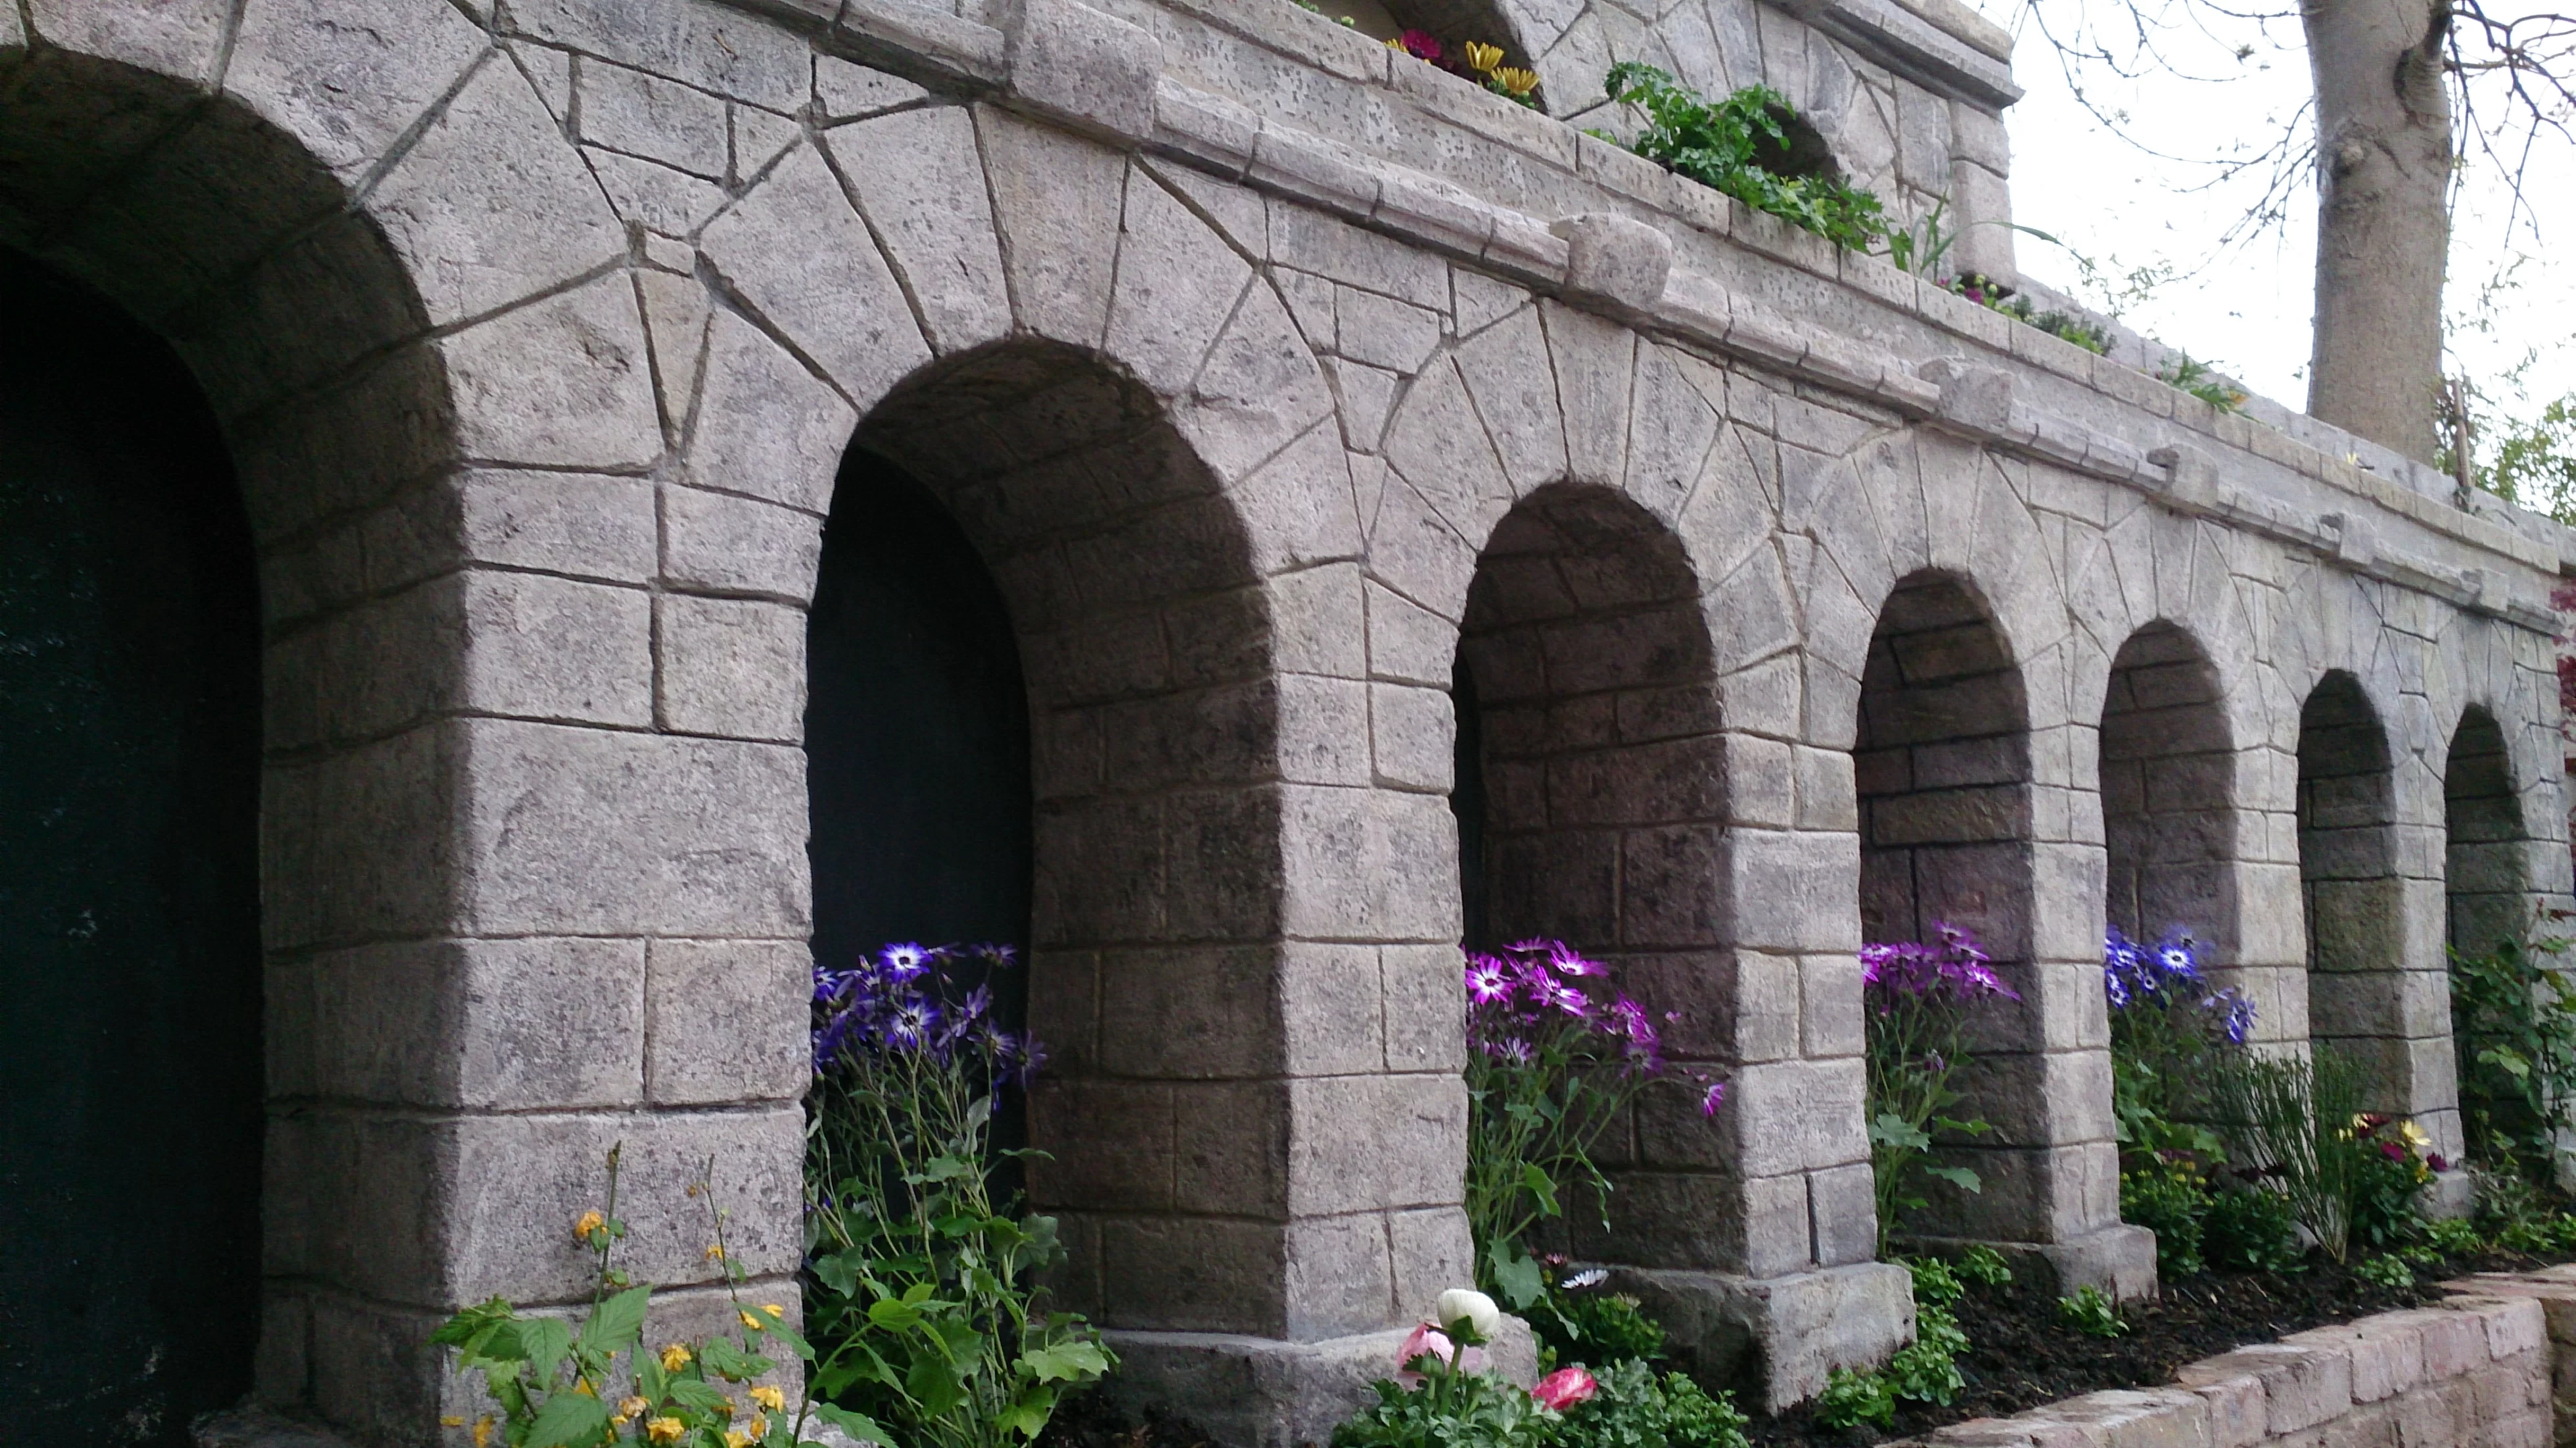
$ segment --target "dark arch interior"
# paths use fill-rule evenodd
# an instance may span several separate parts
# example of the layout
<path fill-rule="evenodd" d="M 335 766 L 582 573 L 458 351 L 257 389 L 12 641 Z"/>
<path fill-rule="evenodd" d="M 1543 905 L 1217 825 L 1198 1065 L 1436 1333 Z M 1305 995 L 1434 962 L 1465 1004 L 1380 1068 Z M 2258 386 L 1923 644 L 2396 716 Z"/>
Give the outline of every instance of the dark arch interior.
<path fill-rule="evenodd" d="M 2530 919 L 2522 844 L 2524 828 L 2502 731 L 2491 713 L 2474 706 L 2465 713 L 2451 741 L 2444 778 L 2446 825 L 2446 934 L 2452 948 L 2472 954 L 2488 953 L 2506 939 L 2519 940 Z"/>
<path fill-rule="evenodd" d="M 1952 576 L 1926 572 L 1899 581 L 1882 610 L 1864 667 L 1854 763 L 1861 838 L 1860 916 L 1866 941 L 1928 940 L 1944 921 L 1973 930 L 2026 1003 L 2037 999 L 2031 966 L 2031 773 L 2025 686 L 1983 601 Z M 1963 1082 L 1962 1116 L 1990 1122 L 1997 1129 L 1973 1142 L 1945 1143 L 1943 1151 L 1979 1173 L 1983 1191 L 1973 1196 L 1935 1182 L 1929 1206 L 1909 1218 L 1909 1228 L 1933 1235 L 2041 1241 L 2049 1226 L 2038 1160 L 2048 1147 L 2038 1031 L 2029 1009 L 2002 1003 L 1979 1022 L 1979 1051 Z"/>
<path fill-rule="evenodd" d="M 2409 1110 L 2409 997 L 2422 998 L 2405 973 L 2403 883 L 2398 871 L 2391 762 L 2384 727 L 2355 676 L 2337 670 L 2321 680 L 2302 706 L 2298 753 L 2298 838 L 2307 932 L 2311 1035 L 2362 1063 L 2373 1109 Z M 2419 970 L 2439 962 L 2415 962 Z"/>
<path fill-rule="evenodd" d="M 2160 623 L 2141 629 L 2121 645 L 2110 671 L 2098 743 L 2107 862 L 2106 911 L 2108 922 L 2134 939 L 2155 940 L 2172 931 L 2192 936 L 2212 965 L 2227 965 L 2235 942 L 2236 906 L 2230 863 L 2235 853 L 2231 800 L 2234 763 L 2216 673 L 2193 639 L 2174 626 Z"/>
<path fill-rule="evenodd" d="M 0 987 L 10 1004 L 0 1062 L 0 1328 L 0 1386 L 17 1432 L 35 1441 L 180 1445 L 194 1414 L 235 1403 L 248 1388 L 258 1317 L 262 1059 L 256 830 L 260 736 L 258 611 L 251 541 L 223 441 L 200 391 L 170 350 L 99 295 L 0 249 Z"/>
<path fill-rule="evenodd" d="M 1450 799 L 1458 817 L 1469 945 L 1558 937 L 1615 967 L 1620 983 L 1656 1013 L 1680 1012 L 1663 1033 L 1668 1054 L 1677 1061 L 1731 1066 L 1736 965 L 1725 902 L 1726 756 L 1695 578 L 1672 533 L 1632 501 L 1604 490 L 1557 487 L 1536 492 L 1496 525 L 1468 590 L 1457 665 L 1458 773 Z M 1603 1143 L 1615 1181 L 1607 1238 L 1594 1229 L 1599 1213 L 1572 1209 L 1584 1253 L 1637 1264 L 1695 1266 L 1742 1260 L 1742 1211 L 1710 1131 L 1677 1118 L 1695 1110 L 1682 1092 L 1653 1092 L 1639 1103 L 1638 1120 Z"/>

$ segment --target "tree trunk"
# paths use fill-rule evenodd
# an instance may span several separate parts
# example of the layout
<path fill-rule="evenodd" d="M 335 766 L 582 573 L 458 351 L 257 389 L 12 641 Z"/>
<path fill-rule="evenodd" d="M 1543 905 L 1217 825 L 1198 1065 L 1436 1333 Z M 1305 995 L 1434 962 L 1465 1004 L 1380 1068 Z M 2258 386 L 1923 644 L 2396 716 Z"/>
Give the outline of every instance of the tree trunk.
<path fill-rule="evenodd" d="M 2447 0 L 2303 0 L 2302 15 L 2316 92 L 2320 202 L 2309 412 L 2415 459 L 2433 460 L 2442 327 L 2441 296 L 2448 244 L 2447 187 L 2452 161 L 2451 128 L 2442 68 L 2450 17 Z"/>

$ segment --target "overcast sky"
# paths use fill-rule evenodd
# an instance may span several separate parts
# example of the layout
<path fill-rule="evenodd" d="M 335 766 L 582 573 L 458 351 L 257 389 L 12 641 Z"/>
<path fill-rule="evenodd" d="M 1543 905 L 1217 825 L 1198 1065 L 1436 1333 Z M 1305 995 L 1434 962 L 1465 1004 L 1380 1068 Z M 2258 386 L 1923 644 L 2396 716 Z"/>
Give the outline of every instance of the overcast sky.
<path fill-rule="evenodd" d="M 2304 406 L 2313 285 L 2315 189 L 2306 176 L 2288 190 L 2285 222 L 2259 229 L 2241 225 L 2270 179 L 2259 167 L 2224 181 L 2209 159 L 2259 150 L 2301 115 L 2310 83 L 2296 21 L 2226 22 L 2187 0 L 2141 0 L 2171 6 L 2157 42 L 2197 78 L 2126 81 L 2098 64 L 2077 77 L 2096 108 L 2127 116 L 2122 131 L 2185 162 L 2159 159 L 2097 120 L 2078 99 L 2039 21 L 2063 36 L 2082 18 L 2129 15 L 2123 0 L 2041 0 L 2037 17 L 2013 0 L 1978 0 L 1983 10 L 2017 34 L 2016 77 L 2028 94 L 2009 111 L 2015 220 L 2057 235 L 2114 280 L 2139 267 L 2170 266 L 2187 277 L 2163 283 L 2124 310 L 2129 325 L 2218 366 L 2256 390 L 2295 407 Z M 2507 197 L 2492 165 L 2475 165 L 2468 174 L 2454 235 L 2446 306 L 2454 318 L 2450 369 L 2490 381 L 2536 346 L 2543 355 L 2530 374 L 2525 412 L 2576 389 L 2576 263 L 2544 257 L 2527 220 L 2507 235 Z M 2576 150 L 2561 142 L 2537 151 L 2525 187 L 2541 208 L 2540 233 L 2576 255 Z M 2080 287 L 2079 267 L 2065 251 L 2024 235 L 2016 246 L 2024 271 L 2103 304 L 2103 289 Z M 2483 336 L 2457 323 L 2516 252 L 2530 258 L 2514 274 L 2520 285 L 2487 310 L 2494 332 Z M 2231 246 L 2223 241 L 2232 228 L 2247 233 Z"/>

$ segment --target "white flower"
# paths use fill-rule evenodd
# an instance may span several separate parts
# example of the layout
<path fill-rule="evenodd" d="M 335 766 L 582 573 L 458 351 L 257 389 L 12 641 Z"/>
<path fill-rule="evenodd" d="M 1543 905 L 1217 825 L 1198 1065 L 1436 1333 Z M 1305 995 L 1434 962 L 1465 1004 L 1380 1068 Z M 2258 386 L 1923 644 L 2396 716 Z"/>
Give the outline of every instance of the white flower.
<path fill-rule="evenodd" d="M 1435 1315 L 1442 1326 L 1452 1326 L 1464 1320 L 1475 1337 L 1489 1339 L 1500 1329 L 1501 1313 L 1496 1303 L 1486 1294 L 1470 1289 L 1458 1288 L 1444 1291 L 1437 1300 Z"/>

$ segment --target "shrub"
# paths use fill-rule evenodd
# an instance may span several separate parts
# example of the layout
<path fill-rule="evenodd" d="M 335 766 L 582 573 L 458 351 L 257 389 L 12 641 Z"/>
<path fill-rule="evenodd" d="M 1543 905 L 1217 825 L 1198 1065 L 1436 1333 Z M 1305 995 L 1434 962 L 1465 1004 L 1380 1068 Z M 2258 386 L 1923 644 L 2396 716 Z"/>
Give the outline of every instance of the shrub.
<path fill-rule="evenodd" d="M 1865 1423 L 1885 1428 L 1894 1426 L 1895 1400 L 1888 1381 L 1878 1373 L 1837 1367 L 1830 1372 L 1826 1386 L 1816 1399 L 1815 1418 L 1830 1427 L 1847 1429 Z"/>
<path fill-rule="evenodd" d="M 1525 1313 L 1549 1365 L 1579 1362 L 1598 1365 L 1636 1359 L 1651 1363 L 1664 1357 L 1666 1334 L 1633 1296 L 1585 1290 L 1590 1284 L 1579 1279 L 1568 1283 L 1551 1283 L 1548 1292 Z"/>
<path fill-rule="evenodd" d="M 2469 1150 L 2493 1166 L 2509 1169 L 2538 1184 L 2553 1181 L 2559 1129 L 2568 1123 L 2569 1103 L 2576 1098 L 2576 990 L 2551 960 L 2567 948 L 2567 941 L 2552 939 L 2523 946 L 2507 940 L 2485 955 L 2451 952 L 2452 1023 L 2460 1059 L 2460 1097 Z"/>
<path fill-rule="evenodd" d="M 998 1029 L 985 985 L 959 994 L 946 968 L 978 961 L 987 972 L 1010 968 L 1011 951 L 993 945 L 963 951 L 898 944 L 848 970 L 815 969 L 813 1047 L 816 1081 L 810 1097 L 807 1164 L 808 1326 L 823 1349 L 811 1375 L 817 1394 L 885 1422 L 919 1448 L 989 1448 L 1038 1436 L 1061 1393 L 1103 1377 L 1114 1362 L 1095 1329 L 1076 1315 L 1045 1311 L 1040 1275 L 1063 1260 L 1054 1222 L 996 1197 L 996 1161 L 1023 1153 L 995 1152 L 988 1141 L 993 1113 L 1005 1089 L 1024 1085 L 1044 1059 L 1038 1044 Z"/>
<path fill-rule="evenodd" d="M 2104 1338 L 2114 1338 L 2124 1335 L 2128 1329 L 2111 1298 L 2097 1286 L 2087 1285 L 2074 1294 L 2059 1298 L 2060 1314 L 2075 1330 L 2086 1335 Z"/>
<path fill-rule="evenodd" d="M 1549 1426 L 1544 1441 L 1562 1448 L 1747 1448 L 1744 1417 L 1725 1394 L 1712 1397 L 1679 1371 L 1658 1376 L 1643 1362 L 1631 1357 L 1597 1373 L 1595 1392 L 1563 1411 L 1561 1420 Z"/>
<path fill-rule="evenodd" d="M 1926 1204 L 1915 1184 L 1921 1178 L 1941 1179 L 1967 1192 L 1981 1191 L 1982 1182 L 1970 1167 L 1932 1165 L 1933 1132 L 1972 1137 L 1991 1129 L 1983 1121 L 1950 1117 L 1947 1110 L 1963 1099 L 1949 1084 L 1967 1057 L 1964 1035 L 1971 1009 L 1983 1000 L 2020 998 L 1993 973 L 1988 957 L 1968 931 L 1936 921 L 1937 944 L 1868 944 L 1862 948 L 1866 1033 L 1866 1066 L 1873 1168 L 1882 1252 L 1906 1209 Z"/>
<path fill-rule="evenodd" d="M 2258 1185 L 2238 1184 L 2213 1191 L 2201 1220 L 2204 1254 L 2211 1265 L 2223 1270 L 2272 1272 L 2294 1270 L 2301 1262 L 2296 1220 L 2286 1196 Z"/>
<path fill-rule="evenodd" d="M 2355 1263 L 2352 1270 L 2357 1277 L 2380 1286 L 2393 1289 L 2403 1289 L 2413 1286 L 2414 1276 L 2407 1264 L 2397 1256 L 2382 1255 L 2365 1258 Z"/>
<path fill-rule="evenodd" d="M 1761 158 L 1787 147 L 1786 121 L 1796 119 L 1784 97 L 1766 87 L 1747 86 L 1714 103 L 1654 66 L 1628 60 L 1609 67 L 1605 87 L 1611 101 L 1639 109 L 1646 121 L 1631 150 L 1677 173 L 1816 234 L 1845 249 L 1865 251 L 1888 236 L 1888 223 L 1878 196 L 1829 175 L 1785 176 L 1762 165 Z"/>
<path fill-rule="evenodd" d="M 1545 1274 L 1523 1239 L 1540 1221 L 1562 1215 L 1565 1195 L 1580 1187 L 1606 1206 L 1609 1183 L 1590 1155 L 1600 1136 L 1665 1068 L 1656 1025 L 1635 1001 L 1609 986 L 1606 970 L 1561 941 L 1529 941 L 1492 954 L 1472 953 L 1465 960 L 1470 1114 L 1465 1206 L 1476 1251 L 1478 1280 L 1518 1309 L 1534 1306 L 1546 1291 Z M 1723 1084 L 1697 1075 L 1702 1116 L 1712 1116 L 1724 1099 Z"/>
<path fill-rule="evenodd" d="M 1990 1246 L 1973 1245 L 1963 1249 L 1951 1265 L 1958 1278 L 1990 1287 L 1999 1287 L 2009 1284 L 2013 1279 L 2011 1268 L 2000 1253 Z"/>
<path fill-rule="evenodd" d="M 2168 1279 L 2192 1276 L 2207 1270 L 2203 1253 L 2204 1219 L 2210 1205 L 2210 1195 L 2195 1162 L 2186 1158 L 2169 1161 L 2159 1159 L 2121 1174 L 2120 1210 L 2123 1221 L 2151 1229 L 2156 1235 L 2160 1276 Z"/>

